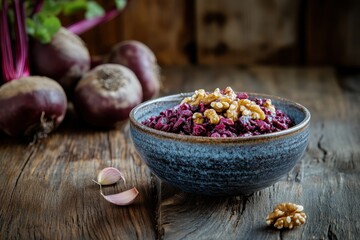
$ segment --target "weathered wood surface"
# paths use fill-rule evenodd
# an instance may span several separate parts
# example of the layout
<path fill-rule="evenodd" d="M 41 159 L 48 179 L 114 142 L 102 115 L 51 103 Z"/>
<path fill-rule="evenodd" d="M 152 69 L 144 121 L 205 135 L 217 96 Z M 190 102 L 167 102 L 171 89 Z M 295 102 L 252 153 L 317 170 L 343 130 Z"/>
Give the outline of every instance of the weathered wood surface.
<path fill-rule="evenodd" d="M 323 1 L 315 0 L 307 0 L 307 6 L 305 16 L 305 23 L 306 35 L 304 36 L 306 44 L 306 62 L 311 65 L 320 64 L 330 64 L 339 66 L 356 67 L 360 67 L 360 45 L 358 44 L 360 41 L 360 34 L 358 30 L 360 25 L 360 2 L 355 0 L 345 0 L 340 2 L 332 0 L 326 2 L 325 5 Z"/>
<path fill-rule="evenodd" d="M 196 39 L 198 59 L 200 64 L 251 64 L 257 62 L 286 63 L 298 61 L 298 38 L 297 33 L 299 24 L 298 20 L 300 12 L 300 5 L 298 0 L 293 1 L 285 0 L 276 1 L 272 0 L 264 1 L 260 0 L 244 1 L 240 1 L 226 0 L 222 1 L 212 0 L 198 0 L 196 3 Z"/>
<path fill-rule="evenodd" d="M 118 42 L 126 40 L 137 40 L 143 42 L 155 52 L 157 57 L 158 62 L 164 65 L 170 65 L 189 64 L 192 59 L 195 38 L 195 34 L 192 9 L 193 7 L 193 1 L 189 0 L 131 0 L 125 10 L 116 18 L 81 35 L 82 38 L 86 43 L 92 55 L 106 55 Z M 73 17 L 66 16 L 62 18 L 64 25 L 69 24 L 74 21 L 77 16 Z M 107 9 L 111 8 L 113 1 L 101 0 L 98 2 Z"/>
<path fill-rule="evenodd" d="M 336 1 L 332 0 L 326 2 L 315 0 L 205 0 L 131 0 L 127 7 L 121 15 L 110 21 L 94 28 L 81 35 L 92 55 L 107 55 L 112 48 L 118 42 L 131 39 L 142 41 L 156 53 L 158 61 L 163 65 L 187 65 L 192 63 L 209 64 L 234 64 L 251 65 L 252 63 L 289 65 L 291 64 L 324 65 L 354 67 L 360 67 L 360 35 L 358 30 L 360 23 L 360 2 L 355 0 Z M 80 15 L 76 16 L 62 16 L 62 22 L 66 26 L 80 19 Z M 98 0 L 101 5 L 108 9 L 112 7 L 114 1 Z"/>
<path fill-rule="evenodd" d="M 248 196 L 221 197 L 213 198 L 184 193 L 160 182 L 141 161 L 129 139 L 128 122 L 114 131 L 95 131 L 85 127 L 73 114 L 69 114 L 63 125 L 45 140 L 31 146 L 0 134 L 0 239 L 356 239 L 360 233 L 360 162 L 360 108 L 360 76 L 339 77 L 331 68 L 309 69 L 285 68 L 254 68 L 244 69 L 231 67 L 213 68 L 176 67 L 163 69 L 164 87 L 162 95 L 206 87 L 210 90 L 231 85 L 234 89 L 278 95 L 298 101 L 309 108 L 312 114 L 310 142 L 305 155 L 289 174 L 271 187 Z M 125 207 L 111 205 L 102 199 L 95 184 L 91 181 L 101 169 L 107 166 L 113 166 L 122 170 L 127 180 L 126 184 L 105 188 L 106 194 L 135 186 L 141 194 L 133 205 Z M 265 226 L 265 218 L 275 205 L 286 200 L 304 205 L 309 220 L 305 225 L 290 231 L 279 231 Z"/>

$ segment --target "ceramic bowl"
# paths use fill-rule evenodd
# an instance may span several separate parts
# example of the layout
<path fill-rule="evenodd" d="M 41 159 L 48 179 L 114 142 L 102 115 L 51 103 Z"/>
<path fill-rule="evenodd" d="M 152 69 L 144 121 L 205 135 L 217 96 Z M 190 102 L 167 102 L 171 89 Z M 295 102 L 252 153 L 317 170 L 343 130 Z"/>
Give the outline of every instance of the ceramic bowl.
<path fill-rule="evenodd" d="M 160 112 L 178 105 L 184 97 L 192 95 L 192 93 L 182 93 L 144 102 L 133 109 L 130 114 L 130 130 L 134 145 L 143 160 L 154 174 L 164 181 L 186 192 L 215 196 L 224 195 L 242 195 L 252 193 L 270 186 L 276 182 L 290 171 L 302 156 L 306 148 L 309 136 L 310 112 L 302 105 L 283 98 L 260 94 L 249 94 L 249 97 L 270 98 L 277 109 L 281 109 L 285 113 L 295 122 L 295 126 L 279 132 L 249 137 L 225 138 L 217 138 L 190 136 L 164 132 L 146 126 L 140 123 L 148 118 L 159 114 Z"/>

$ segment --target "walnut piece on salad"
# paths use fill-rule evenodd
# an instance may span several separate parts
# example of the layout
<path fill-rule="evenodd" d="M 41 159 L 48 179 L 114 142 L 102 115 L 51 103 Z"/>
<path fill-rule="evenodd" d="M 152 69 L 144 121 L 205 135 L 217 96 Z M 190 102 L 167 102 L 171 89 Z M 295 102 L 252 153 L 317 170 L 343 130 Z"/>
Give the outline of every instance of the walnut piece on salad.
<path fill-rule="evenodd" d="M 212 124 L 216 124 L 219 122 L 220 116 L 217 114 L 224 113 L 222 116 L 235 121 L 241 116 L 249 116 L 253 119 L 257 119 L 264 120 L 266 116 L 263 110 L 255 102 L 248 99 L 239 99 L 236 94 L 231 87 L 226 87 L 222 92 L 218 87 L 211 93 L 206 92 L 203 88 L 195 91 L 193 96 L 185 98 L 181 103 L 186 103 L 192 106 L 197 106 L 201 103 L 205 105 L 209 105 L 214 111 L 208 111 L 204 116 L 208 118 Z M 270 99 L 265 102 L 266 106 L 271 112 L 275 112 L 275 107 L 271 103 Z M 193 119 L 200 119 L 197 117 Z"/>
<path fill-rule="evenodd" d="M 189 97 L 184 98 L 180 103 L 159 113 L 158 115 L 152 116 L 142 122 L 144 125 L 157 130 L 185 135 L 202 136 L 212 137 L 216 138 L 221 137 L 247 137 L 276 132 L 284 130 L 295 125 L 294 121 L 285 113 L 275 107 L 270 99 L 259 96 L 250 96 L 245 92 L 234 92 L 230 86 L 223 89 L 216 88 L 213 92 L 209 92 L 202 89 L 198 89 Z"/>

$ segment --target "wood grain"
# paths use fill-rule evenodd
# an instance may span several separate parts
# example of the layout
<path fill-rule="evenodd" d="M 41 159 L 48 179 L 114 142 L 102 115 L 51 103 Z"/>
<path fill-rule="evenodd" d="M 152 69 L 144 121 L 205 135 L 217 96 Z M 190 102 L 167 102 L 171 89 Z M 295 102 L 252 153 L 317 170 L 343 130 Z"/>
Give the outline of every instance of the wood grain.
<path fill-rule="evenodd" d="M 280 63 L 298 62 L 298 55 L 296 49 L 298 42 L 298 16 L 300 13 L 300 8 L 299 1 L 282 0 L 278 1 L 273 0 L 267 1 L 258 0 L 252 1 L 235 1 L 229 0 L 221 1 L 211 0 L 209 1 L 201 0 L 196 1 L 196 24 L 197 50 L 199 63 L 206 64 L 243 64 L 247 65 L 259 62 L 263 62 L 270 58 L 274 63 L 277 59 Z M 288 54 L 276 59 L 275 55 L 281 51 L 288 50 Z"/>
<path fill-rule="evenodd" d="M 154 210 L 153 197 L 153 187 L 148 169 L 143 166 L 129 141 L 127 124 L 122 129 L 106 132 L 98 132 L 72 129 L 68 131 L 64 129 L 56 134 L 51 135 L 48 139 L 31 147 L 17 143 L 8 143 L 2 139 L 1 146 L 1 179 L 4 183 L 1 187 L 1 208 L 0 235 L 2 239 L 53 239 L 57 238 L 70 239 L 151 239 L 155 238 L 153 214 Z M 134 204 L 128 207 L 119 207 L 106 202 L 100 195 L 98 186 L 91 181 L 101 169 L 108 166 L 112 166 L 120 169 L 124 172 L 127 183 L 104 189 L 105 194 L 115 193 L 136 186 L 141 194 Z"/>
<path fill-rule="evenodd" d="M 120 41 L 132 39 L 142 41 L 154 51 L 161 65 L 188 65 L 193 63 L 208 64 L 240 64 L 245 65 L 262 64 L 326 66 L 355 67 L 360 67 L 360 35 L 358 29 L 360 22 L 360 1 L 350 0 L 340 1 L 330 0 L 326 4 L 318 0 L 309 0 L 305 1 L 295 0 L 242 0 L 238 1 L 228 0 L 221 1 L 213 0 L 131 0 L 127 7 L 120 16 L 81 35 L 93 56 L 108 54 L 114 45 Z M 63 16 L 62 21 L 65 26 L 80 19 L 80 15 L 74 16 Z M 112 1 L 99 0 L 98 2 L 108 10 L 113 5 Z"/>
<path fill-rule="evenodd" d="M 306 62 L 310 65 L 316 65 L 324 64 L 336 66 L 359 67 L 360 65 L 360 47 L 358 43 L 360 42 L 360 35 L 358 29 L 360 25 L 360 1 L 348 0 L 339 2 L 334 0 L 328 1 L 325 5 L 322 1 L 314 0 L 307 1 L 306 18 L 306 34 L 304 37 L 306 40 L 306 54 L 307 58 Z"/>
<path fill-rule="evenodd" d="M 312 115 L 310 141 L 305 155 L 289 174 L 272 186 L 248 196 L 220 197 L 215 198 L 184 193 L 160 181 L 151 174 L 136 152 L 130 139 L 128 121 L 116 129 L 108 131 L 96 131 L 85 126 L 70 109 L 61 127 L 46 139 L 33 145 L 27 144 L 0 134 L 0 235 L 0 239 L 356 239 L 360 232 L 360 204 L 358 200 L 360 195 L 360 112 L 358 106 L 360 102 L 360 75 L 339 76 L 332 68 L 286 68 L 258 67 L 244 68 L 225 66 L 221 67 L 166 67 L 162 69 L 163 81 L 163 95 L 203 88 L 211 90 L 229 85 L 237 90 L 278 95 L 297 101 L 310 109 Z M 118 167 L 125 175 L 127 182 L 104 188 L 105 193 L 110 194 L 136 186 L 140 193 L 139 197 L 133 205 L 120 207 L 109 204 L 100 196 L 98 186 L 91 181 L 101 169 L 108 166 Z M 276 204 L 287 201 L 302 204 L 308 217 L 307 224 L 291 231 L 279 231 L 266 226 L 265 218 Z"/>
<path fill-rule="evenodd" d="M 122 17 L 122 30 L 124 39 L 135 39 L 146 43 L 155 53 L 161 64 L 169 65 L 189 63 L 187 48 L 193 39 L 193 29 L 188 27 L 189 23 L 192 19 L 189 17 L 188 6 L 192 1 L 174 0 L 145 0 L 139 1 L 135 0 L 131 4 Z"/>
<path fill-rule="evenodd" d="M 137 40 L 143 42 L 154 51 L 160 64 L 165 65 L 180 65 L 189 64 L 193 58 L 192 50 L 194 46 L 195 30 L 189 26 L 193 25 L 192 8 L 192 1 L 186 0 L 131 0 L 126 8 L 118 17 L 108 22 L 96 27 L 81 35 L 82 38 L 86 43 L 92 56 L 98 55 L 103 56 L 109 53 L 110 51 L 118 42 L 126 40 Z M 107 9 L 111 8 L 111 2 L 103 0 L 98 2 Z M 64 24 L 72 21 L 76 17 L 71 18 L 63 17 Z"/>

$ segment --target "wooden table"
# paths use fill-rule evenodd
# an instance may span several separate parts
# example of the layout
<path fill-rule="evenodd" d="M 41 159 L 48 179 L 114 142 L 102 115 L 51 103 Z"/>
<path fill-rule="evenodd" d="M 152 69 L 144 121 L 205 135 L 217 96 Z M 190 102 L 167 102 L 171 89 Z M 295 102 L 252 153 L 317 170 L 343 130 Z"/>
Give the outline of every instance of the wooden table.
<path fill-rule="evenodd" d="M 310 109 L 312 115 L 310 140 L 306 153 L 289 174 L 271 187 L 248 196 L 218 197 L 214 198 L 184 193 L 158 180 L 141 161 L 130 140 L 128 122 L 118 129 L 107 131 L 97 131 L 87 128 L 70 112 L 61 127 L 46 139 L 33 145 L 29 145 L 4 135 L 0 135 L 0 239 L 333 239 L 359 239 L 360 233 L 360 82 L 359 75 L 341 76 L 330 68 L 282 68 L 256 67 L 247 69 L 232 67 L 176 67 L 163 69 L 164 83 L 162 95 L 204 88 L 212 90 L 216 87 L 222 88 L 229 85 L 238 90 L 278 95 L 297 101 Z M 102 168 L 109 166 L 119 168 L 126 177 L 127 183 L 105 188 L 106 195 L 136 186 L 140 193 L 133 205 L 122 207 L 111 205 L 100 196 L 98 186 L 92 182 Z M 290 231 L 281 231 L 265 226 L 265 216 L 279 203 L 288 201 L 303 205 L 308 218 L 305 225 Z"/>

